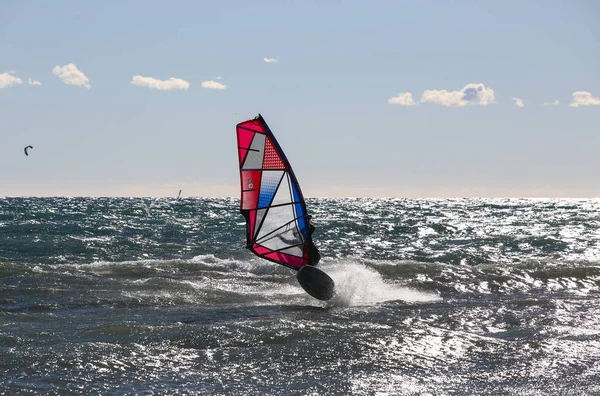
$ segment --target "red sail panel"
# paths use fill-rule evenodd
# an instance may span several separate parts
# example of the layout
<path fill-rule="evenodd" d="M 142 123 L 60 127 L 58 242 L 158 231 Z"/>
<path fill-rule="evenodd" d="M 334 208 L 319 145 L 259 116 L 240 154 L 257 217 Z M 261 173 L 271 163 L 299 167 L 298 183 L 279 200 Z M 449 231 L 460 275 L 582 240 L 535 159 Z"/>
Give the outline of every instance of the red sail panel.
<path fill-rule="evenodd" d="M 253 120 L 248 120 L 238 124 L 237 127 L 239 128 L 237 129 L 242 128 L 253 131 L 263 133 L 265 133 L 265 130 L 263 126 L 258 119 L 251 119 Z"/>
<path fill-rule="evenodd" d="M 293 255 L 287 254 L 280 252 L 274 252 L 269 249 L 257 244 L 255 244 L 252 249 L 258 255 L 275 262 L 286 264 L 291 267 L 299 268 L 306 264 L 306 261 L 302 257 L 298 257 Z"/>
<path fill-rule="evenodd" d="M 261 177 L 262 171 L 258 170 L 250 170 L 248 171 L 241 171 L 240 175 L 241 177 L 241 209 L 246 210 L 256 209 L 258 204 Z"/>
<path fill-rule="evenodd" d="M 255 133 L 250 131 L 245 130 L 241 130 L 238 134 L 238 146 L 239 164 L 241 165 L 245 158 Z"/>
<path fill-rule="evenodd" d="M 271 139 L 267 137 L 266 139 L 264 159 L 264 169 L 285 169 L 285 165 L 279 154 L 271 141 Z"/>

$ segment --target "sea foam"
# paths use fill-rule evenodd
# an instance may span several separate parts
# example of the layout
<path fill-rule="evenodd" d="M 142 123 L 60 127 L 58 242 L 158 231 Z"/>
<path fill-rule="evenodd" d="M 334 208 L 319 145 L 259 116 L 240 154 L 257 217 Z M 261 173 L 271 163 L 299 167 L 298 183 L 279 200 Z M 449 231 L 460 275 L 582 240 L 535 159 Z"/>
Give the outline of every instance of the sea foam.
<path fill-rule="evenodd" d="M 412 288 L 392 283 L 387 281 L 374 269 L 358 262 L 340 262 L 338 263 L 326 264 L 321 267 L 334 281 L 336 285 L 336 294 L 329 303 L 334 306 L 367 306 L 389 301 L 404 301 L 409 303 L 437 301 L 442 299 L 437 294 L 416 290 Z"/>

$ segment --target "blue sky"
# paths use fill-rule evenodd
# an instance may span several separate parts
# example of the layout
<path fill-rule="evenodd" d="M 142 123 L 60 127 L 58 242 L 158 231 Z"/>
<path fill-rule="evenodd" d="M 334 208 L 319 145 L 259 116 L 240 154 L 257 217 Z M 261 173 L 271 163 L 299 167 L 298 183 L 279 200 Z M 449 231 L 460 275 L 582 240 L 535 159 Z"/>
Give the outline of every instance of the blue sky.
<path fill-rule="evenodd" d="M 307 196 L 396 196 L 400 197 L 491 196 L 600 197 L 600 22 L 600 3 L 593 1 L 456 1 L 301 1 L 145 2 L 20 1 L 0 4 L 0 196 L 175 196 L 180 188 L 185 196 L 239 196 L 235 124 L 261 112 L 282 145 Z M 25 157 L 22 147 L 31 144 L 35 148 Z"/>

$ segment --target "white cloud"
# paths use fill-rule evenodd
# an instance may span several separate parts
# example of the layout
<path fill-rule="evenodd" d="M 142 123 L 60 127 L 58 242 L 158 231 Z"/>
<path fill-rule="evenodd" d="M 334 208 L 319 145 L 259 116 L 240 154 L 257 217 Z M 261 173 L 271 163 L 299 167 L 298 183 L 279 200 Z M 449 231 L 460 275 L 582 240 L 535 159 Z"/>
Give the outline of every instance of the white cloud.
<path fill-rule="evenodd" d="M 34 80 L 31 78 L 28 79 L 28 84 L 30 85 L 34 85 L 39 86 L 43 84 L 40 81 Z"/>
<path fill-rule="evenodd" d="M 215 89 L 222 90 L 227 88 L 227 86 L 218 82 L 210 80 L 208 81 L 203 81 L 202 83 L 202 87 L 204 88 L 211 89 Z"/>
<path fill-rule="evenodd" d="M 513 98 L 510 100 L 514 100 L 516 106 L 521 108 L 524 107 L 524 103 L 522 99 L 520 98 L 515 98 L 517 97 Z"/>
<path fill-rule="evenodd" d="M 266 57 L 262 59 L 267 63 L 277 63 L 279 59 L 277 58 L 269 58 Z"/>
<path fill-rule="evenodd" d="M 13 76 L 14 72 L 10 71 L 0 74 L 0 89 L 5 88 L 11 87 L 13 85 L 18 85 L 23 83 L 23 82 L 20 78 Z"/>
<path fill-rule="evenodd" d="M 600 104 L 600 97 L 593 97 L 590 92 L 583 91 L 573 92 L 572 96 L 573 102 L 569 105 L 570 107 L 589 106 L 593 105 L 598 107 Z"/>
<path fill-rule="evenodd" d="M 403 106 L 413 106 L 417 104 L 413 99 L 412 95 L 409 91 L 404 93 L 399 93 L 399 95 L 398 96 L 389 98 L 388 101 L 389 104 L 395 104 Z"/>
<path fill-rule="evenodd" d="M 549 105 L 555 106 L 560 104 L 559 100 L 555 100 L 551 102 L 546 102 L 542 105 L 547 106 L 551 106 Z"/>
<path fill-rule="evenodd" d="M 222 79 L 224 78 L 221 76 L 218 76 L 215 78 L 219 80 Z"/>
<path fill-rule="evenodd" d="M 156 79 L 152 77 L 145 77 L 137 75 L 132 78 L 131 84 L 161 90 L 171 90 L 175 89 L 186 90 L 190 87 L 190 83 L 182 79 L 172 77 L 167 80 L 162 80 Z"/>
<path fill-rule="evenodd" d="M 474 104 L 486 106 L 487 105 L 494 102 L 494 92 L 491 88 L 487 88 L 482 84 L 469 83 L 459 91 L 435 90 L 425 90 L 421 98 L 421 102 L 430 102 L 450 107 L 455 106 L 459 107 Z"/>
<path fill-rule="evenodd" d="M 62 67 L 57 65 L 53 70 L 53 74 L 57 76 L 66 84 L 71 85 L 82 86 L 86 88 L 91 88 L 91 85 L 89 84 L 89 80 L 76 66 L 76 65 L 71 63 L 63 66 Z"/>

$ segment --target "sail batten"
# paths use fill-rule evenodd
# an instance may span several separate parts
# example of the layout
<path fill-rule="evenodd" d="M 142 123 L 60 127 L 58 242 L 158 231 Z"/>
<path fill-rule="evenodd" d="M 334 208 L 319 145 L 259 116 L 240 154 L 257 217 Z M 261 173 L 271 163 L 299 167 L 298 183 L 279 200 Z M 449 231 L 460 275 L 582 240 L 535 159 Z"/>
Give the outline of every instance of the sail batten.
<path fill-rule="evenodd" d="M 242 122 L 236 126 L 240 175 L 241 198 L 240 209 L 246 220 L 247 246 L 252 252 L 263 258 L 297 270 L 306 265 L 316 265 L 320 257 L 311 235 L 314 228 L 309 222 L 305 201 L 299 185 L 288 160 L 276 139 L 261 115 L 254 119 Z"/>

